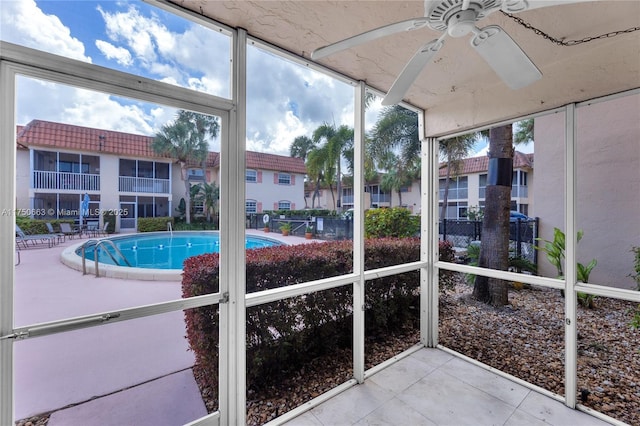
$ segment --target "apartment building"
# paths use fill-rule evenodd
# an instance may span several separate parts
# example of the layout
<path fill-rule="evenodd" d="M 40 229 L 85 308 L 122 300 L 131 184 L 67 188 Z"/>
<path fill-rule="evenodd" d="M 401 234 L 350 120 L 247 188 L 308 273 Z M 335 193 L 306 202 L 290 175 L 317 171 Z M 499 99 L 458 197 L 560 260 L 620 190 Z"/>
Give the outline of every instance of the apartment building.
<path fill-rule="evenodd" d="M 485 207 L 485 193 L 489 163 L 488 156 L 465 158 L 458 174 L 450 175 L 447 202 L 446 219 L 462 219 L 467 217 L 468 207 L 477 207 L 481 209 Z M 396 207 L 402 206 L 416 214 L 420 213 L 420 201 L 421 193 L 419 180 L 415 180 L 398 191 L 391 191 L 383 189 L 382 180 L 383 174 L 379 174 L 377 178 L 365 185 L 365 208 Z M 516 210 L 526 215 L 533 215 L 533 153 L 526 154 L 516 151 L 514 155 L 513 166 L 511 200 L 511 210 Z M 336 189 L 331 190 L 325 187 L 320 190 L 315 207 L 333 210 L 337 200 Z M 353 186 L 345 183 L 341 189 L 341 195 L 340 199 L 343 210 L 353 208 L 354 196 Z M 439 208 L 441 212 L 444 199 L 447 170 L 447 163 L 441 163 L 439 170 Z M 314 189 L 309 185 L 304 194 L 310 207 Z"/>
<path fill-rule="evenodd" d="M 467 212 L 470 207 L 485 208 L 485 193 L 487 182 L 489 160 L 487 156 L 468 158 L 464 160 L 459 172 L 455 175 L 450 175 L 445 219 L 462 219 L 467 217 Z M 511 210 L 518 211 L 528 216 L 533 216 L 533 169 L 534 153 L 526 154 L 515 150 L 513 161 L 511 200 Z M 447 171 L 447 163 L 441 163 L 439 171 L 439 208 L 441 212 L 444 201 Z"/>
<path fill-rule="evenodd" d="M 82 200 L 86 194 L 90 199 L 87 220 L 101 220 L 101 212 L 112 211 L 117 215 L 116 230 L 135 230 L 139 217 L 159 217 L 177 215 L 176 208 L 185 191 L 181 168 L 175 159 L 155 153 L 150 147 L 153 137 L 38 120 L 34 120 L 17 128 L 17 197 L 16 208 L 36 218 L 49 219 L 68 218 L 78 220 Z M 265 153 L 246 152 L 247 173 L 246 205 L 247 212 L 254 213 L 277 208 L 292 209 L 304 204 L 304 178 L 306 171 L 303 160 Z M 192 185 L 204 182 L 219 184 L 220 153 L 210 151 L 204 164 L 189 164 L 187 178 Z"/>

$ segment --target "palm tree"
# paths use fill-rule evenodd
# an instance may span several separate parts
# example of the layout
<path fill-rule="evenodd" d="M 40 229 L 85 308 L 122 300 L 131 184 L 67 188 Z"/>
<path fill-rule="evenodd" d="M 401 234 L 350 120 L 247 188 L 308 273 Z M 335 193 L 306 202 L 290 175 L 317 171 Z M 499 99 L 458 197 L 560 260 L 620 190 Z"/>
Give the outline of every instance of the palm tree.
<path fill-rule="evenodd" d="M 315 201 L 320 195 L 320 186 L 324 179 L 324 175 L 323 170 L 325 161 L 324 154 L 321 150 L 315 149 L 310 151 L 307 157 L 306 165 L 307 173 L 309 180 L 314 183 L 314 192 L 312 198 L 312 204 L 311 209 L 315 208 Z"/>
<path fill-rule="evenodd" d="M 528 119 L 515 124 L 515 135 L 513 125 L 507 125 L 491 129 L 489 135 L 489 173 L 487 180 L 484 215 L 482 229 L 482 238 L 478 266 L 505 271 L 509 265 L 509 221 L 511 205 L 511 187 L 513 168 L 514 144 L 527 144 L 533 140 L 534 120 Z M 494 306 L 502 306 L 508 304 L 508 285 L 504 281 L 488 277 L 476 276 L 473 293 L 474 298 Z"/>
<path fill-rule="evenodd" d="M 290 148 L 290 153 L 291 157 L 297 158 L 301 158 L 306 163 L 307 156 L 309 155 L 310 151 L 316 147 L 316 145 L 312 139 L 307 136 L 302 135 L 295 138 Z M 304 200 L 305 202 L 305 208 L 308 208 L 307 198 L 305 194 Z M 308 172 L 307 174 L 307 179 L 311 179 Z M 315 200 L 315 197 L 312 199 Z M 313 200 L 312 203 L 313 206 Z"/>
<path fill-rule="evenodd" d="M 340 199 L 341 195 L 341 164 L 344 152 L 352 148 L 354 133 L 353 129 L 343 124 L 337 128 L 335 126 L 324 123 L 314 131 L 312 140 L 317 144 L 323 142 L 323 146 L 319 146 L 314 150 L 320 150 L 325 154 L 324 171 L 324 181 L 329 185 L 333 197 L 333 183 L 336 182 L 336 190 L 338 198 L 337 204 L 334 197 L 334 209 L 339 210 L 341 207 Z M 353 163 L 349 167 L 353 169 Z"/>
<path fill-rule="evenodd" d="M 217 185 L 213 181 L 211 184 L 204 182 L 200 185 L 198 185 L 198 190 L 197 194 L 195 198 L 199 201 L 202 201 L 204 210 L 206 217 L 207 222 L 211 222 L 212 214 L 216 212 L 216 209 L 219 198 L 219 189 Z"/>
<path fill-rule="evenodd" d="M 374 169 L 387 171 L 380 181 L 380 188 L 386 192 L 398 191 L 400 204 L 402 205 L 401 188 L 410 184 L 412 179 L 416 177 L 415 171 L 420 169 L 420 153 L 421 147 L 419 138 L 418 119 L 417 114 L 398 105 L 383 108 L 379 118 L 369 135 L 365 153 L 365 162 L 369 157 Z"/>
<path fill-rule="evenodd" d="M 368 147 L 371 157 L 378 161 L 383 161 L 388 152 L 393 150 L 397 151 L 403 162 L 408 165 L 419 161 L 421 149 L 418 125 L 418 117 L 416 113 L 397 105 L 383 108 L 379 119 L 373 128 L 369 136 L 371 142 Z"/>
<path fill-rule="evenodd" d="M 446 161 L 446 173 L 443 200 L 440 216 L 442 220 L 446 219 L 446 214 L 448 203 L 449 186 L 451 177 L 456 177 L 459 173 L 464 159 L 468 157 L 469 153 L 476 142 L 478 133 L 471 133 L 469 134 L 441 141 L 439 146 L 441 155 Z"/>
<path fill-rule="evenodd" d="M 190 214 L 191 204 L 190 185 L 187 174 L 188 168 L 188 164 L 193 162 L 200 163 L 206 160 L 208 152 L 208 144 L 198 127 L 199 121 L 192 121 L 187 118 L 193 113 L 181 114 L 185 111 L 181 111 L 176 119 L 173 123 L 164 125 L 154 138 L 151 144 L 152 150 L 161 155 L 166 155 L 177 160 L 181 169 L 181 177 L 185 186 L 185 198 L 186 208 L 185 215 L 187 223 L 190 223 Z"/>
<path fill-rule="evenodd" d="M 301 158 L 306 161 L 306 159 L 310 151 L 316 147 L 315 143 L 312 139 L 307 136 L 302 135 L 295 138 L 290 148 L 290 156 L 296 158 Z"/>
<path fill-rule="evenodd" d="M 478 266 L 499 270 L 507 270 L 509 263 L 509 225 L 512 175 L 514 150 L 512 124 L 491 129 L 489 137 L 489 166 L 486 190 L 484 215 L 482 226 L 482 236 Z M 508 284 L 502 280 L 479 275 L 475 279 L 473 294 L 474 298 L 494 306 L 502 306 L 508 304 Z"/>

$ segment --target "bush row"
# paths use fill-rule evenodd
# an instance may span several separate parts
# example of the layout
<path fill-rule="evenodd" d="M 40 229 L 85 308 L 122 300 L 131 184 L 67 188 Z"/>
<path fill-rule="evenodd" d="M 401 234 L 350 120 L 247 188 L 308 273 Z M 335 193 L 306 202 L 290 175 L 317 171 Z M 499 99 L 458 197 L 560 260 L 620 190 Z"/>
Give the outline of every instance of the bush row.
<path fill-rule="evenodd" d="M 255 389 L 266 386 L 299 369 L 305 362 L 336 348 L 349 348 L 352 343 L 352 286 L 343 286 L 336 288 L 249 308 L 246 317 L 247 347 L 247 385 Z M 352 272 L 352 243 L 348 241 L 325 242 L 251 250 L 247 250 L 246 271 L 247 294 L 345 274 Z M 417 327 L 419 320 L 419 271 L 367 281 L 365 296 L 365 333 L 368 338 L 391 334 L 409 326 Z M 185 311 L 187 334 L 190 346 L 212 389 L 217 389 L 218 372 L 218 309 L 216 305 Z M 365 243 L 365 269 L 373 269 L 419 260 L 420 250 L 419 240 L 415 238 L 368 239 Z M 218 254 L 206 254 L 185 260 L 182 286 L 183 298 L 214 293 L 219 290 Z"/>
<path fill-rule="evenodd" d="M 138 232 L 143 232 L 166 231 L 167 229 L 167 222 L 171 222 L 172 228 L 174 225 L 174 217 L 148 217 L 146 218 L 138 218 L 137 221 Z"/>
<path fill-rule="evenodd" d="M 23 216 L 16 216 L 16 223 L 20 228 L 24 232 L 28 234 L 49 234 L 48 230 L 45 223 L 51 223 L 53 228 L 56 232 L 60 232 L 60 223 L 67 223 L 74 224 L 74 219 L 53 219 L 49 220 L 33 219 L 29 217 Z"/>

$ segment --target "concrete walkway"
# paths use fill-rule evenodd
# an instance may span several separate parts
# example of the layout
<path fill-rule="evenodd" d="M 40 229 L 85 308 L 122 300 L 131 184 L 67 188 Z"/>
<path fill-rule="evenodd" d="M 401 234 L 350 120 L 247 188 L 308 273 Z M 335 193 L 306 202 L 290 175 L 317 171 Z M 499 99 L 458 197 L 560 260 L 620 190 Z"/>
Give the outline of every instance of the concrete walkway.
<path fill-rule="evenodd" d="M 183 312 L 179 311 L 143 318 L 14 342 L 14 372 L 15 418 L 20 419 L 55 410 L 48 425 L 134 424 L 138 425 L 183 424 L 205 415 L 206 411 L 191 371 L 195 356 L 188 350 Z M 74 238 L 52 248 L 45 246 L 20 250 L 21 263 L 15 267 L 14 308 L 15 326 L 23 326 L 157 303 L 181 298 L 181 282 L 127 280 L 84 275 L 60 263 L 60 254 L 65 248 L 83 241 Z M 247 233 L 277 239 L 289 244 L 310 242 L 302 238 L 247 229 Z M 82 419 L 101 419 L 89 422 Z"/>

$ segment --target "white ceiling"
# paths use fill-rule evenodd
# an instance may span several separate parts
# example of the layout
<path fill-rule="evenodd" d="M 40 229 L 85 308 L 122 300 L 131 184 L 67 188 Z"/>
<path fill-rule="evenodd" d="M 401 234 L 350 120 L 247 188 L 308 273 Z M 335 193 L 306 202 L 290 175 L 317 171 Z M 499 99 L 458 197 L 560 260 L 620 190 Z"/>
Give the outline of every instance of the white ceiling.
<path fill-rule="evenodd" d="M 511 91 L 469 45 L 469 37 L 457 39 L 448 37 L 444 46 L 407 93 L 405 100 L 426 110 L 426 134 L 436 136 L 500 121 L 580 101 L 640 87 L 640 30 L 571 46 L 558 46 L 499 12 L 495 12 L 477 25 L 499 24 L 518 43 L 543 73 L 543 79 L 518 91 Z M 320 47 L 380 26 L 424 15 L 424 1 L 230 1 L 170 0 L 170 1 L 232 27 L 243 27 L 251 35 L 303 57 L 310 58 L 310 52 Z M 516 15 L 531 25 L 558 39 L 581 39 L 640 26 L 640 0 L 605 0 L 539 8 Z M 321 64 L 383 91 L 387 91 L 406 63 L 423 43 L 440 36 L 438 32 L 428 29 L 420 29 L 377 40 L 319 60 Z"/>

